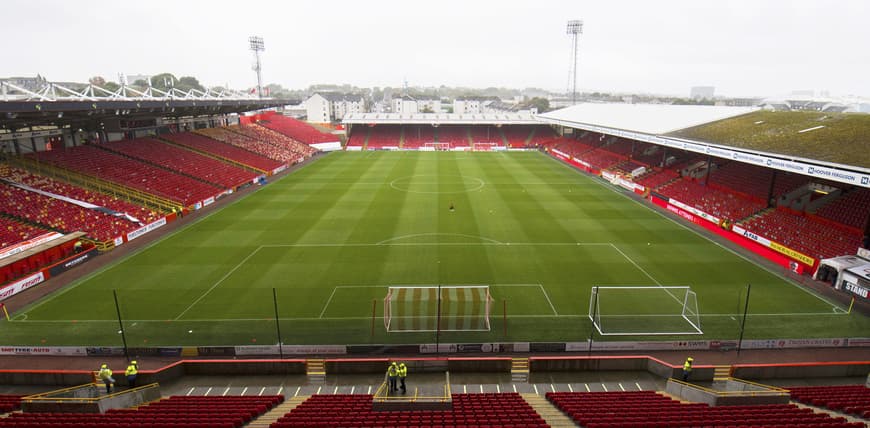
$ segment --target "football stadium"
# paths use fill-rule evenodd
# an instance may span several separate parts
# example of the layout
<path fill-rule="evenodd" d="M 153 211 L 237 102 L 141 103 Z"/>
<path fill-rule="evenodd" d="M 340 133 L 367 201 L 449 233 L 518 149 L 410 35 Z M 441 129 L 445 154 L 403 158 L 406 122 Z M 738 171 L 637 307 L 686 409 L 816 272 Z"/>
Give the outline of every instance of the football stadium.
<path fill-rule="evenodd" d="M 449 427 L 792 427 L 864 427 L 870 416 L 870 115 L 792 99 L 788 112 L 771 104 L 719 105 L 578 101 L 567 106 L 549 110 L 474 110 L 466 99 L 461 109 L 431 112 L 407 95 L 390 112 L 344 110 L 339 121 L 294 117 L 289 113 L 301 100 L 268 97 L 260 86 L 251 91 L 180 89 L 115 85 L 0 79 L 0 427 Z M 335 112 L 341 97 L 316 93 L 306 103 L 322 102 Z M 258 80 L 263 40 L 252 36 Z M 576 53 L 576 21 L 568 22 Z"/>

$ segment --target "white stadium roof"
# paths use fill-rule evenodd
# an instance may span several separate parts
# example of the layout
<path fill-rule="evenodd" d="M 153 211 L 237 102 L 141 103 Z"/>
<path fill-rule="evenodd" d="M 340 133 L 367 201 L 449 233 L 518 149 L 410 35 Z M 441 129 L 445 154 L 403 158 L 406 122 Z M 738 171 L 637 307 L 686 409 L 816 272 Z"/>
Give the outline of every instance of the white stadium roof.
<path fill-rule="evenodd" d="M 345 116 L 341 123 L 346 124 L 396 124 L 459 125 L 535 125 L 543 124 L 529 113 L 523 112 L 505 112 L 503 113 L 469 114 L 437 113 L 351 113 Z"/>
<path fill-rule="evenodd" d="M 547 123 L 571 127 L 583 124 L 655 135 L 663 134 L 745 114 L 758 110 L 758 108 L 752 107 L 705 106 L 687 105 L 641 104 L 607 104 L 585 103 L 538 115 L 537 119 Z"/>

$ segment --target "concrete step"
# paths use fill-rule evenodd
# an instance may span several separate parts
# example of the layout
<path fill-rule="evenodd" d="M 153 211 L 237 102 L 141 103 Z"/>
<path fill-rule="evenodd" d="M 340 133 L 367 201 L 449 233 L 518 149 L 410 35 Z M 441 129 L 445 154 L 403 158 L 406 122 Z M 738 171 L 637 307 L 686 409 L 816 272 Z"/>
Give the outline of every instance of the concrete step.
<path fill-rule="evenodd" d="M 721 365 L 719 366 L 714 366 L 714 370 L 713 381 L 719 381 L 728 380 L 731 376 L 731 365 Z"/>
<path fill-rule="evenodd" d="M 577 427 L 573 420 L 560 410 L 544 397 L 540 395 L 532 393 L 525 393 L 521 395 L 524 399 L 545 421 L 549 426 L 554 428 Z"/>
<path fill-rule="evenodd" d="M 249 428 L 266 428 L 296 407 L 308 398 L 307 396 L 296 396 L 285 400 L 285 401 L 259 417 L 250 422 L 246 427 Z"/>

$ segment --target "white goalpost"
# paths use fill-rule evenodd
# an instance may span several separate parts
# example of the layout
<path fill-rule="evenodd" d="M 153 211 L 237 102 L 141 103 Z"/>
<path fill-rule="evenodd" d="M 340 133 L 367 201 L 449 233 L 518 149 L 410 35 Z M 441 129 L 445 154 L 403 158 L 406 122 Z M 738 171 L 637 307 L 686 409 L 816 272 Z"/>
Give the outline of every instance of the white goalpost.
<path fill-rule="evenodd" d="M 618 336 L 641 335 L 696 335 L 703 334 L 701 326 L 697 295 L 689 286 L 594 286 L 591 292 L 588 315 L 598 333 L 604 336 L 613 335 Z"/>
<path fill-rule="evenodd" d="M 489 331 L 492 299 L 488 285 L 469 285 L 466 286 L 389 286 L 387 295 L 384 299 L 384 324 L 387 332 L 423 332 L 446 331 Z"/>

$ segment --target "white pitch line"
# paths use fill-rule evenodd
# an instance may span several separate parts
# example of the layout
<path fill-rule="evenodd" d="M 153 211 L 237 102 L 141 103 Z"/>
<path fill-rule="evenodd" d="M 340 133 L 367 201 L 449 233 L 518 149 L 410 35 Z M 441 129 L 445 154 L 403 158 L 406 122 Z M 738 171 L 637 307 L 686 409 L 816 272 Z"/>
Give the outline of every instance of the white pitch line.
<path fill-rule="evenodd" d="M 678 303 L 682 304 L 683 302 L 677 297 L 667 289 L 656 279 L 648 272 L 644 269 L 625 253 L 615 245 L 611 243 L 611 247 L 615 249 L 618 252 L 627 260 L 645 275 L 655 283 L 674 299 Z"/>
<path fill-rule="evenodd" d="M 559 315 L 554 306 L 548 294 L 544 288 L 541 284 L 537 284 L 540 288 L 550 306 L 554 316 L 559 316 Z"/>
<path fill-rule="evenodd" d="M 322 319 L 325 312 L 326 312 L 327 308 L 335 294 L 337 289 L 337 287 L 333 287 L 333 290 L 328 299 L 324 305 L 322 310 L 318 318 Z"/>
<path fill-rule="evenodd" d="M 263 247 L 259 246 L 220 279 L 198 298 L 193 302 L 183 311 L 179 315 L 174 318 L 174 320 L 178 320 L 184 315 L 194 306 L 205 297 L 219 285 L 230 276 L 239 268 L 243 265 Z"/>

